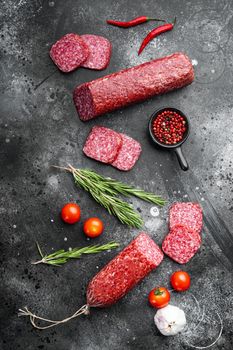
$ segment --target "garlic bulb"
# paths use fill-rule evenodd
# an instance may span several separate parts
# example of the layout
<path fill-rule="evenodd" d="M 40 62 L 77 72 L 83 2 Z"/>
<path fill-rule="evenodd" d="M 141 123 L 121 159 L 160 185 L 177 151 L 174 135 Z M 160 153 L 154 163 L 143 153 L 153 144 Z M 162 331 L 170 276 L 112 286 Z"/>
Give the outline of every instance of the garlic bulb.
<path fill-rule="evenodd" d="M 158 310 L 154 318 L 154 321 L 156 325 L 159 330 L 163 335 L 168 336 L 175 335 L 183 330 L 186 324 L 186 319 L 185 314 L 183 310 L 175 306 L 171 305 L 167 305 L 167 306 Z"/>

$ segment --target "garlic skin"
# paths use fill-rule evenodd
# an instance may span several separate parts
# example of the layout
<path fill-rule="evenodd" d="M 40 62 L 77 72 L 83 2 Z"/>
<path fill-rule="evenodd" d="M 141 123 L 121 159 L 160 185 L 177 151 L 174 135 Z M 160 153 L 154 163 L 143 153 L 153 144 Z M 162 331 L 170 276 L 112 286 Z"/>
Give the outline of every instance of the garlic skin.
<path fill-rule="evenodd" d="M 159 309 L 155 315 L 154 320 L 155 324 L 161 333 L 166 336 L 170 336 L 175 335 L 182 331 L 185 327 L 186 323 L 186 319 L 184 311 L 178 307 L 171 305 L 167 305 L 166 307 Z"/>

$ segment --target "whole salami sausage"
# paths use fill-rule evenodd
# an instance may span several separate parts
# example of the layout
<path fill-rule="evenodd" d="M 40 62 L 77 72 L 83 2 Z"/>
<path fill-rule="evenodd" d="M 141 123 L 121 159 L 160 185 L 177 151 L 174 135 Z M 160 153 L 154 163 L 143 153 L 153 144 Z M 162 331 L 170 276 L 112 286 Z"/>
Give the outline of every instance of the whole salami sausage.
<path fill-rule="evenodd" d="M 29 316 L 32 325 L 38 329 L 46 329 L 68 321 L 83 314 L 88 314 L 91 307 L 108 307 L 115 303 L 128 292 L 154 269 L 160 264 L 163 259 L 163 253 L 157 245 L 146 233 L 142 232 L 122 251 L 113 259 L 96 275 L 93 278 L 90 282 L 87 289 L 87 303 L 84 305 L 71 316 L 60 321 L 56 321 L 40 317 L 34 314 L 25 307 L 25 309 L 20 309 L 20 316 Z M 36 320 L 44 321 L 48 325 L 41 326 L 36 323 Z"/>
<path fill-rule="evenodd" d="M 180 88 L 192 83 L 194 79 L 194 71 L 190 59 L 184 54 L 180 52 L 158 59 L 124 70 L 111 74 L 76 87 L 74 91 L 73 97 L 75 105 L 81 120 L 86 121 L 94 118 L 100 115 L 126 106 L 130 104 L 139 102 L 160 94 L 162 94 L 177 88 Z"/>
<path fill-rule="evenodd" d="M 159 247 L 155 243 L 146 233 L 141 233 L 121 252 L 102 269 L 90 282 L 87 289 L 87 304 L 91 307 L 105 307 L 110 306 L 115 303 L 120 299 L 156 267 L 160 264 L 163 259 L 163 254 Z"/>

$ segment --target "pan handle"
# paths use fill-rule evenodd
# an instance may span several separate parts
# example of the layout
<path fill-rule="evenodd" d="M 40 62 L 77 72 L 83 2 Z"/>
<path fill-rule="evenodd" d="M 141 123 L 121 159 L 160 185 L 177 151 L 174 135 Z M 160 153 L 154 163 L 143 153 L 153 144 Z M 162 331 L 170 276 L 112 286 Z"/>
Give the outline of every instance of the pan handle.
<path fill-rule="evenodd" d="M 181 168 L 182 170 L 187 171 L 189 168 L 189 166 L 183 154 L 181 147 L 177 147 L 176 149 L 175 147 L 175 152 Z"/>

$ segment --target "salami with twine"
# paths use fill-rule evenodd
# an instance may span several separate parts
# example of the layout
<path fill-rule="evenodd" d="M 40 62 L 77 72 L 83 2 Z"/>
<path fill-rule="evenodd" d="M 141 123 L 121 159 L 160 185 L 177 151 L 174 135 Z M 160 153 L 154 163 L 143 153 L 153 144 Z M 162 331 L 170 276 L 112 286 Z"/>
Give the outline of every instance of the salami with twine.
<path fill-rule="evenodd" d="M 87 288 L 87 304 L 83 306 L 71 316 L 61 321 L 56 321 L 43 318 L 34 314 L 26 308 L 24 309 L 20 309 L 20 316 L 29 316 L 32 325 L 38 329 L 46 329 L 66 322 L 83 314 L 88 314 L 91 308 L 102 307 L 100 308 L 111 306 L 123 297 L 163 261 L 163 254 L 161 250 L 157 245 L 145 232 L 141 233 L 124 249 L 101 270 L 97 274 L 90 282 Z M 41 326 L 36 323 L 39 320 L 48 324 L 44 326 Z"/>

